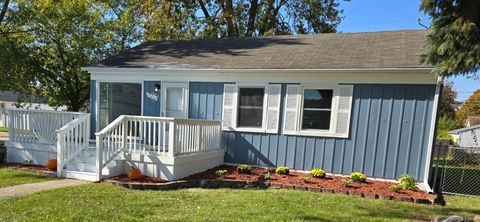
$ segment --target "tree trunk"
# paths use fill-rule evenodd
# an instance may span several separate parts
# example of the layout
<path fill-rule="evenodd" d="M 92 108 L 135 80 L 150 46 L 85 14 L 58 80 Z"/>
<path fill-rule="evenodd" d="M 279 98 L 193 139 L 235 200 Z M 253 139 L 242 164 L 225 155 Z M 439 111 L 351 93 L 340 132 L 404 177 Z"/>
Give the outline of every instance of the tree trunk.
<path fill-rule="evenodd" d="M 267 30 L 269 30 L 275 27 L 277 22 L 277 18 L 279 11 L 284 4 L 285 4 L 285 0 L 280 0 L 280 1 L 277 6 L 278 7 L 274 7 L 273 1 L 269 2 L 269 6 L 265 18 L 263 19 L 262 26 L 259 31 L 259 36 L 263 36 Z"/>
<path fill-rule="evenodd" d="M 252 37 L 255 29 L 255 22 L 257 14 L 258 4 L 258 0 L 251 0 L 249 12 L 249 15 L 247 29 L 246 36 L 248 37 Z"/>
<path fill-rule="evenodd" d="M 5 0 L 5 1 L 3 5 L 2 10 L 0 12 L 0 23 L 2 22 L 5 16 L 8 9 L 9 1 L 10 0 Z"/>
<path fill-rule="evenodd" d="M 235 37 L 235 29 L 233 21 L 233 4 L 232 0 L 226 0 L 225 9 L 226 18 L 227 26 L 227 34 L 229 38 Z"/>

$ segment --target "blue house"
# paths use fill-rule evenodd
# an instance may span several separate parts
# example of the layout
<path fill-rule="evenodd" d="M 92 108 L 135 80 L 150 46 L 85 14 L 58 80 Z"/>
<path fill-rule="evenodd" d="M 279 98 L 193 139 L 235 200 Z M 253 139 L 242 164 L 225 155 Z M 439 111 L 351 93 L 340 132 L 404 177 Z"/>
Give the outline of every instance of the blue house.
<path fill-rule="evenodd" d="M 428 31 L 407 30 L 403 31 L 348 33 L 206 40 L 148 41 L 99 63 L 85 68 L 91 75 L 91 134 L 96 133 L 96 172 L 103 171 L 103 175 L 112 175 L 105 168 L 115 168 L 123 164 L 118 171 L 123 172 L 132 164 L 141 167 L 146 175 L 175 179 L 222 164 L 245 164 L 269 167 L 284 166 L 303 171 L 320 168 L 330 173 L 346 175 L 358 171 L 372 178 L 391 180 L 404 173 L 410 174 L 427 190 L 439 96 L 442 80 L 431 73 L 433 66 L 420 62 L 419 55 L 423 52 Z"/>

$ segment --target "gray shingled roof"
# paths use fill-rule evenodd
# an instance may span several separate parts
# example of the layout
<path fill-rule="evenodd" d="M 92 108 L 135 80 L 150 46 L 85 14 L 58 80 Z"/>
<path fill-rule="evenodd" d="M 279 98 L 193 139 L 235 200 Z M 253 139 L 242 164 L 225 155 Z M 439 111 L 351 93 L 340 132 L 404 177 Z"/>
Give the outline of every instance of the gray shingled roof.
<path fill-rule="evenodd" d="M 249 69 L 356 69 L 379 68 L 431 68 L 431 65 L 421 63 L 418 56 L 423 52 L 428 31 L 422 30 L 403 30 L 401 31 L 367 32 L 361 33 L 344 33 L 309 35 L 283 36 L 252 38 L 199 40 L 154 41 L 149 41 L 111 57 L 100 63 L 89 67 L 123 67 L 178 68 Z"/>

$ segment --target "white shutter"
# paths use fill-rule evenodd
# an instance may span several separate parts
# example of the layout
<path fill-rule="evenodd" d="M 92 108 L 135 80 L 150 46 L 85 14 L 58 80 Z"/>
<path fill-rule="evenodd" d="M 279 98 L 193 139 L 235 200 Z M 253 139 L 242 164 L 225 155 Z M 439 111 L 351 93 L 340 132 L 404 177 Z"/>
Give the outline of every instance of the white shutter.
<path fill-rule="evenodd" d="M 268 87 L 268 92 L 267 111 L 266 132 L 271 133 L 278 133 L 279 116 L 280 110 L 281 88 L 281 84 L 269 84 Z"/>
<path fill-rule="evenodd" d="M 336 124 L 336 128 L 335 132 L 336 136 L 344 137 L 348 137 L 349 128 L 352 104 L 353 90 L 354 85 L 339 85 L 339 91 L 338 95 L 339 95 L 337 118 Z"/>
<path fill-rule="evenodd" d="M 225 130 L 233 130 L 233 128 L 235 124 L 235 110 L 237 98 L 237 86 L 234 84 L 225 84 L 224 86 L 223 103 L 223 115 L 222 128 Z"/>
<path fill-rule="evenodd" d="M 293 134 L 297 132 L 297 126 L 298 114 L 299 116 L 298 110 L 300 93 L 300 86 L 298 85 L 287 85 L 286 92 L 285 110 L 284 125 L 284 133 L 287 134 Z"/>

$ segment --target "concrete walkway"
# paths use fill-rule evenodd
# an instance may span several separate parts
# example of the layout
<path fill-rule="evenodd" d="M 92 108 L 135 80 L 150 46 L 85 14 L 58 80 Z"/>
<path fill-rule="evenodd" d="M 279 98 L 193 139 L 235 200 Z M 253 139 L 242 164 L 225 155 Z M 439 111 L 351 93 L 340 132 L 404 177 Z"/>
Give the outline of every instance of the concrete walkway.
<path fill-rule="evenodd" d="M 18 185 L 8 187 L 0 188 L 0 199 L 26 195 L 37 192 L 47 190 L 61 188 L 65 187 L 81 185 L 86 184 L 92 182 L 78 180 L 68 179 L 63 179 L 59 180 L 55 180 L 43 182 L 34 183 Z"/>

